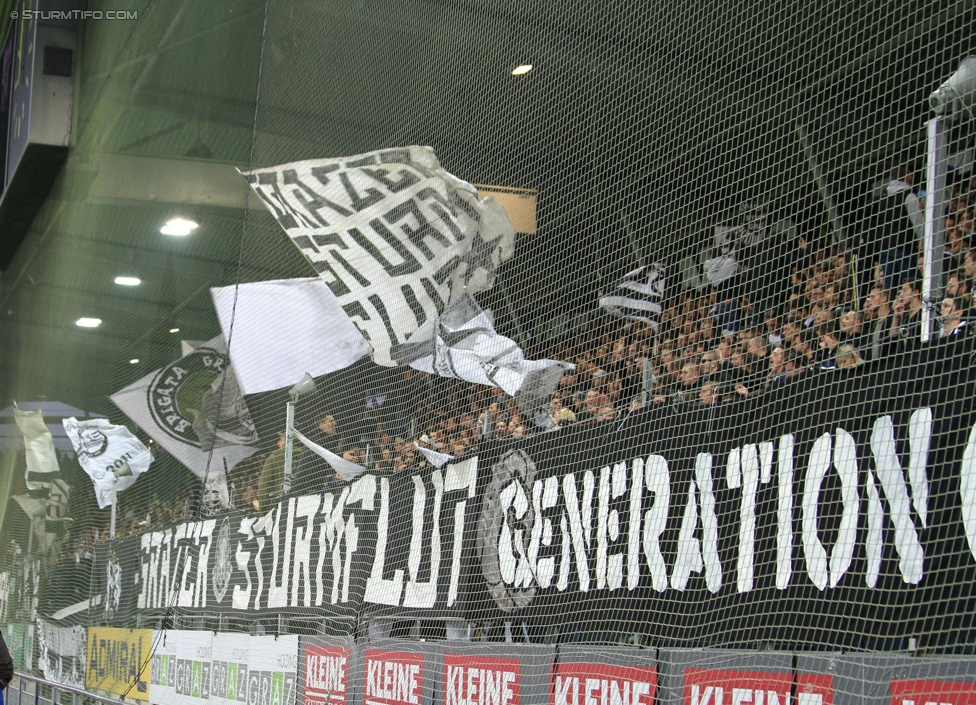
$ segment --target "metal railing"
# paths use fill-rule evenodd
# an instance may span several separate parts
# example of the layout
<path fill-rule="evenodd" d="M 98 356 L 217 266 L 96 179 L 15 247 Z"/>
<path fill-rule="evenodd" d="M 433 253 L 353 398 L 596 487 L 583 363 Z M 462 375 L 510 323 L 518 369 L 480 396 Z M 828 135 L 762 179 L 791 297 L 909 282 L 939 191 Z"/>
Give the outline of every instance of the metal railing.
<path fill-rule="evenodd" d="M 35 676 L 16 672 L 4 695 L 4 705 L 87 705 L 91 703 L 98 703 L 106 705 L 125 705 L 122 701 L 94 694 L 79 688 L 52 682 Z"/>

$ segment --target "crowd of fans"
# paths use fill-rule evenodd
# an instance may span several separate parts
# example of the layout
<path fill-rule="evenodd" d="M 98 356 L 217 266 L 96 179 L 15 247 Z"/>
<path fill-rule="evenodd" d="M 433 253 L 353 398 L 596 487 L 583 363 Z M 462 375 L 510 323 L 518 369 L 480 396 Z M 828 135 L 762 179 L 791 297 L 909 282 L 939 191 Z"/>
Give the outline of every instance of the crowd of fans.
<path fill-rule="evenodd" d="M 682 404 L 712 405 L 734 403 L 814 374 L 832 374 L 918 347 L 922 318 L 922 216 L 926 194 L 915 189 L 910 169 L 896 173 L 883 199 L 847 244 L 810 241 L 802 236 L 770 236 L 748 270 L 714 286 L 669 296 L 656 325 L 603 315 L 585 329 L 536 345 L 531 354 L 574 363 L 575 369 L 565 374 L 545 405 L 528 413 L 501 390 L 403 368 L 393 389 L 386 400 L 375 400 L 355 418 L 337 418 L 338 412 L 320 412 L 307 436 L 323 448 L 372 472 L 397 473 L 430 465 L 424 449 L 460 459 L 476 453 L 481 440 L 504 440 L 618 421 L 646 407 L 670 408 Z M 938 311 L 934 344 L 966 340 L 976 284 L 976 250 L 972 250 L 976 176 L 953 184 L 945 218 L 944 297 Z M 315 491 L 343 482 L 329 463 L 297 443 L 289 489 L 284 474 L 284 437 L 273 452 L 257 454 L 235 466 L 228 480 L 231 503 L 242 512 L 267 511 L 287 489 L 291 494 Z M 116 534 L 122 538 L 193 516 L 200 488 L 186 487 L 173 499 L 162 502 L 158 496 L 120 514 Z M 99 538 L 93 529 L 85 529 L 63 546 L 62 556 L 79 560 Z"/>
<path fill-rule="evenodd" d="M 545 407 L 529 415 L 500 389 L 477 386 L 408 369 L 401 373 L 396 395 L 415 402 L 404 411 L 373 408 L 345 424 L 331 413 L 322 413 L 309 437 L 321 446 L 374 472 L 399 472 L 429 464 L 421 447 L 458 458 L 476 453 L 479 441 L 514 439 L 576 426 L 610 423 L 651 405 L 732 403 L 790 383 L 806 375 L 849 369 L 918 347 L 922 317 L 922 228 L 925 193 L 915 191 L 911 169 L 900 169 L 852 241 L 858 245 L 809 241 L 804 237 L 770 237 L 752 270 L 707 289 L 683 292 L 667 300 L 656 327 L 638 321 L 601 317 L 587 330 L 552 341 L 534 354 L 574 363 L 576 369 L 565 374 Z M 965 339 L 976 278 L 976 250 L 971 250 L 976 183 L 976 177 L 953 184 L 945 222 L 944 297 L 937 315 L 934 343 Z M 277 451 L 247 461 L 235 470 L 238 508 L 248 511 L 268 508 L 282 491 L 284 449 L 282 437 Z M 314 491 L 341 481 L 328 463 L 297 445 L 292 492 Z"/>
<path fill-rule="evenodd" d="M 914 188 L 911 169 L 897 170 L 882 199 L 855 229 L 854 246 L 832 242 L 812 242 L 803 237 L 770 237 L 749 271 L 707 289 L 683 292 L 667 300 L 657 325 L 603 316 L 586 330 L 551 342 L 535 354 L 574 363 L 576 369 L 565 374 L 545 407 L 529 416 L 501 389 L 481 387 L 408 369 L 402 372 L 396 394 L 416 403 L 405 412 L 372 408 L 345 425 L 331 413 L 320 414 L 310 437 L 321 446 L 372 471 L 395 473 L 429 464 L 421 447 L 460 458 L 477 452 L 479 441 L 513 439 L 575 426 L 610 423 L 651 405 L 732 403 L 790 383 L 806 375 L 855 368 L 892 354 L 913 351 L 919 344 L 922 319 L 922 246 L 925 193 Z M 944 297 L 936 312 L 934 343 L 965 340 L 976 278 L 976 250 L 971 250 L 976 176 L 953 184 L 945 220 Z M 235 473 L 239 508 L 249 511 L 269 507 L 281 491 L 284 452 L 282 439 L 277 451 L 242 464 Z M 293 491 L 313 491 L 339 481 L 330 465 L 297 445 Z"/>

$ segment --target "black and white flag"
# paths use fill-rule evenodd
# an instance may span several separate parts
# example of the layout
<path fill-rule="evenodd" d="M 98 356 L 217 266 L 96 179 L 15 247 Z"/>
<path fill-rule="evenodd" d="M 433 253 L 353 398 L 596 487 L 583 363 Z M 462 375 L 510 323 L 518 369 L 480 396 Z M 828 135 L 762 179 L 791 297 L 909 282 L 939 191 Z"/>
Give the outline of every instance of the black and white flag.
<path fill-rule="evenodd" d="M 439 314 L 466 289 L 474 293 L 490 289 L 496 268 L 513 255 L 514 229 L 505 211 L 493 198 L 480 199 L 474 186 L 444 171 L 430 147 L 412 146 L 341 158 L 303 161 L 243 173 L 245 177 L 296 245 L 335 294 L 341 307 L 372 345 L 374 361 L 383 366 L 395 366 L 389 350 L 420 330 L 425 338 L 431 337 Z"/>
<path fill-rule="evenodd" d="M 612 315 L 644 322 L 656 331 L 660 319 L 665 291 L 665 282 L 664 265 L 659 262 L 639 268 L 630 272 L 613 284 L 605 294 L 600 297 L 600 307 Z"/>
<path fill-rule="evenodd" d="M 93 481 L 99 508 L 103 509 L 113 503 L 113 495 L 126 489 L 136 482 L 138 476 L 147 471 L 153 459 L 149 450 L 125 426 L 112 424 L 105 418 L 80 421 L 72 417 L 63 420 L 64 429 L 76 452 L 78 462 Z M 130 474 L 119 474 L 124 466 L 130 470 Z"/>
<path fill-rule="evenodd" d="M 522 411 L 528 416 L 545 403 L 565 372 L 575 368 L 573 364 L 552 360 L 527 360 L 516 342 L 495 332 L 491 311 L 484 311 L 470 294 L 464 294 L 449 305 L 439 319 L 436 335 L 428 340 L 414 340 L 393 350 L 393 355 L 398 364 L 407 364 L 416 369 L 441 376 L 462 379 L 472 383 L 499 387 L 515 399 Z"/>
<path fill-rule="evenodd" d="M 14 416 L 16 424 L 23 434 L 26 460 L 25 480 L 28 490 L 45 498 L 50 494 L 52 481 L 60 479 L 59 466 L 51 432 L 45 423 L 42 410 L 26 411 L 17 407 L 15 401 L 14 408 Z"/>
<path fill-rule="evenodd" d="M 211 505 L 229 505 L 225 476 L 237 463 L 257 451 L 257 433 L 230 367 L 223 336 L 217 336 L 175 361 L 149 374 L 110 396 L 111 400 L 151 437 L 196 475 L 205 481 L 205 501 Z"/>

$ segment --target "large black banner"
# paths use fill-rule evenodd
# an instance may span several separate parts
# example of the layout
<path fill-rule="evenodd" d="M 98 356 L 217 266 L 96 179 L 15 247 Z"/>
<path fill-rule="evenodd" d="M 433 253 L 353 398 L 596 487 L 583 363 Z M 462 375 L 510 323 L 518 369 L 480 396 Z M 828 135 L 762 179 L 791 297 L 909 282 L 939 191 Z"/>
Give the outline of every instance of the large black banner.
<path fill-rule="evenodd" d="M 475 511 L 476 460 L 472 459 L 440 469 L 430 467 L 422 473 L 362 477 L 324 493 L 286 498 L 266 513 L 252 517 L 236 514 L 181 524 L 134 538 L 99 546 L 96 555 L 94 594 L 101 595 L 108 624 L 122 624 L 136 609 L 154 612 L 177 610 L 181 613 L 287 613 L 353 619 L 362 615 L 401 614 L 458 617 L 464 614 L 472 563 Z"/>
<path fill-rule="evenodd" d="M 974 637 L 976 559 L 976 419 L 972 402 L 976 386 L 962 356 L 949 366 L 938 348 L 870 369 L 812 373 L 767 394 L 734 404 L 655 407 L 623 419 L 486 444 L 479 457 L 411 474 L 367 475 L 319 494 L 287 498 L 262 516 L 233 515 L 187 523 L 98 548 L 93 591 L 112 612 L 107 621 L 122 624 L 137 610 L 199 613 L 284 613 L 355 620 L 377 616 L 518 622 L 547 631 L 555 627 L 581 638 L 617 639 L 620 631 L 637 633 L 661 646 L 747 645 L 822 646 L 882 650 L 904 647 L 912 637 L 924 648 L 935 634 L 964 642 Z M 110 588 L 114 569 L 122 587 L 117 599 Z"/>
<path fill-rule="evenodd" d="M 640 632 L 666 645 L 779 643 L 884 649 L 902 647 L 910 636 L 925 644 L 929 633 L 966 640 L 973 632 L 976 529 L 976 438 L 971 439 L 973 385 L 969 368 L 944 366 L 940 348 L 910 360 L 898 360 L 876 369 L 814 373 L 764 395 L 737 404 L 665 406 L 575 432 L 560 430 L 515 443 L 498 442 L 481 451 L 478 494 L 483 497 L 477 539 L 483 593 L 471 617 L 564 625 L 571 633 Z"/>

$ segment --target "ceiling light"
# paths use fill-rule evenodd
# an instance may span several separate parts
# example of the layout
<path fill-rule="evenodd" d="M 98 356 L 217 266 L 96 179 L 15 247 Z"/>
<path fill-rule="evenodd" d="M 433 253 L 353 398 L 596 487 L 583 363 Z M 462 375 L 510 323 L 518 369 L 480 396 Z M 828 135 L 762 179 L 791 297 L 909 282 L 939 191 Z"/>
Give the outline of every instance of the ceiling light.
<path fill-rule="evenodd" d="M 114 279 L 114 283 L 118 285 L 125 286 L 137 286 L 141 284 L 141 280 L 137 277 L 123 276 L 119 276 Z"/>
<path fill-rule="evenodd" d="M 137 358 L 132 358 L 134 359 L 130 359 L 129 363 L 132 364 L 137 364 L 141 361 Z"/>
<path fill-rule="evenodd" d="M 83 317 L 76 320 L 76 325 L 80 327 L 91 328 L 97 327 L 102 323 L 101 319 L 95 318 Z"/>
<path fill-rule="evenodd" d="M 180 329 L 178 328 L 173 328 L 169 330 L 169 333 L 176 333 L 180 331 Z"/>
<path fill-rule="evenodd" d="M 515 76 L 527 74 L 529 72 L 534 68 L 531 64 L 520 64 L 514 68 L 510 73 Z"/>
<path fill-rule="evenodd" d="M 193 221 L 181 218 L 176 218 L 168 221 L 160 230 L 161 234 L 176 236 L 185 236 L 189 234 L 198 227 L 198 223 Z"/>

